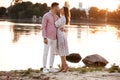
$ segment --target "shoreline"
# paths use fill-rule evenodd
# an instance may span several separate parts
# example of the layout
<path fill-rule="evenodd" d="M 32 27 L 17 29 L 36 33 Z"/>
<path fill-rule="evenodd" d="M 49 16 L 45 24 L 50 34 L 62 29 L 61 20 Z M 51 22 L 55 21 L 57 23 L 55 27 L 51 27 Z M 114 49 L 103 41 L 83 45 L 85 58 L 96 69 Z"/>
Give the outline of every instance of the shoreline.
<path fill-rule="evenodd" d="M 77 20 L 73 21 L 75 20 L 71 21 L 71 24 L 69 25 L 85 25 L 94 26 L 98 26 L 99 24 L 99 26 L 112 25 L 120 25 L 120 23 L 118 22 L 109 22 L 107 23 L 103 21 L 98 21 L 100 20 L 96 21 L 97 20 L 93 21 L 92 20 L 88 22 L 87 20 Z M 33 24 L 41 24 L 41 22 L 33 22 L 31 18 L 29 19 L 0 19 L 0 21 L 7 21 L 15 23 L 23 23 L 30 24 L 28 23 Z"/>
<path fill-rule="evenodd" d="M 0 72 L 0 80 L 120 80 L 120 73 L 109 73 L 105 71 L 97 71 L 84 73 L 80 73 L 76 71 L 74 72 L 70 72 L 62 73 L 64 72 L 54 73 L 42 74 L 42 72 L 31 72 L 29 75 L 27 71 L 26 74 L 26 75 L 19 71 L 14 72 L 10 71 L 12 72 Z"/>
<path fill-rule="evenodd" d="M 70 68 L 68 72 L 61 72 L 53 73 L 43 74 L 41 70 L 35 70 L 30 68 L 27 70 L 22 70 L 6 71 L 0 71 L 0 80 L 120 80 L 120 71 L 117 72 L 117 69 L 111 67 L 111 70 L 115 70 L 110 72 L 110 69 L 102 68 L 87 68 L 81 67 L 83 68 Z M 120 70 L 119 68 L 118 70 Z"/>

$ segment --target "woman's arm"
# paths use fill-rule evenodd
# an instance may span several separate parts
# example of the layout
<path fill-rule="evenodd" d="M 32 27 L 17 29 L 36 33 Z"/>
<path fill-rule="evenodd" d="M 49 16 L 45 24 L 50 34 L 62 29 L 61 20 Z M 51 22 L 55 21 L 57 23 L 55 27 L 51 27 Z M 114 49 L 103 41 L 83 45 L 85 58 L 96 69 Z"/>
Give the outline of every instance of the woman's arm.
<path fill-rule="evenodd" d="M 65 25 L 66 21 L 64 16 L 62 17 L 60 17 L 55 23 L 56 27 L 63 27 Z"/>
<path fill-rule="evenodd" d="M 64 28 L 60 28 L 61 31 L 64 32 L 68 32 L 68 30 Z"/>

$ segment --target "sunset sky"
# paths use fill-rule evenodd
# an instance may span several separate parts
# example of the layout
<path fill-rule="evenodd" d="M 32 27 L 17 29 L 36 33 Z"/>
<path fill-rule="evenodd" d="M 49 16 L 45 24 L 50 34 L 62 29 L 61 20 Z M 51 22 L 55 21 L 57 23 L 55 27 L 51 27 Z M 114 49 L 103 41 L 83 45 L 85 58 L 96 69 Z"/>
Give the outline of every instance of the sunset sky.
<path fill-rule="evenodd" d="M 120 2 L 120 0 L 68 0 L 66 1 L 70 1 L 69 2 L 71 8 L 74 7 L 78 8 L 79 6 L 79 2 L 82 2 L 83 6 L 83 8 L 88 8 L 88 4 L 90 6 L 95 6 L 102 9 L 104 8 L 108 8 L 109 10 L 113 10 L 117 8 L 117 7 Z M 23 0 L 24 1 L 30 1 L 34 3 L 38 2 L 41 3 L 46 3 L 50 6 L 51 3 L 54 2 L 59 2 L 60 3 L 60 7 L 64 5 L 64 3 L 66 0 Z M 0 0 L 0 6 L 8 7 L 10 4 L 12 0 Z"/>

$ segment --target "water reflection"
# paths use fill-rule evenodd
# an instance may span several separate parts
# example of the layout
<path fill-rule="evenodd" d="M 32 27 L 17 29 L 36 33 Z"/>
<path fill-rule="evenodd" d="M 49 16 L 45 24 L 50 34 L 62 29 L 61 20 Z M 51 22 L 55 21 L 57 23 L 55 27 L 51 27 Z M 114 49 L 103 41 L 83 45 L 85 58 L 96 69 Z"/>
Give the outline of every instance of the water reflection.
<path fill-rule="evenodd" d="M 6 22 L 0 22 L 0 70 L 22 69 L 25 69 L 30 67 L 39 69 L 42 65 L 42 61 L 43 45 L 43 39 L 41 35 L 42 34 L 41 31 L 40 26 L 39 26 L 35 24 L 22 24 Z M 119 56 L 120 50 L 120 30 L 119 26 L 110 25 L 104 26 L 96 26 L 90 25 L 89 27 L 84 25 L 77 26 L 73 26 L 73 25 L 69 27 L 68 28 L 68 40 L 70 53 L 80 53 L 82 57 L 83 58 L 88 55 L 94 54 L 98 54 L 104 57 L 110 62 L 108 65 L 109 67 L 112 63 L 116 63 L 119 64 L 120 62 L 120 54 Z M 58 55 L 55 61 L 55 66 L 58 67 L 56 66 L 60 63 L 60 59 Z M 77 64 L 73 64 L 69 63 L 69 65 L 74 66 L 81 66 L 84 64 L 81 62 Z"/>
<path fill-rule="evenodd" d="M 77 30 L 77 35 L 78 33 L 77 38 L 81 38 L 81 35 L 82 31 L 80 27 L 78 27 Z"/>
<path fill-rule="evenodd" d="M 40 26 L 25 26 L 13 25 L 13 33 L 14 33 L 13 37 L 13 41 L 14 43 L 18 41 L 22 34 L 23 35 L 29 35 L 33 34 L 37 35 L 40 31 Z"/>
<path fill-rule="evenodd" d="M 120 32 L 117 32 L 116 35 L 117 35 L 117 39 L 120 40 Z"/>
<path fill-rule="evenodd" d="M 119 41 L 120 39 L 120 26 L 118 26 L 115 28 L 119 31 L 116 32 L 117 38 Z"/>

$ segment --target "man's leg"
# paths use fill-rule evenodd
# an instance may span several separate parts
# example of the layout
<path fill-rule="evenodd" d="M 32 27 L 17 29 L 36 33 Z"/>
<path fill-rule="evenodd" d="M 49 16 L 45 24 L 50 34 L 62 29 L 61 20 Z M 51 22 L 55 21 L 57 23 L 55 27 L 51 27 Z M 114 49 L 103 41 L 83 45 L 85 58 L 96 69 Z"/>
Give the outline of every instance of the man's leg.
<path fill-rule="evenodd" d="M 50 68 L 49 71 L 52 72 L 56 72 L 58 71 L 53 68 L 54 60 L 57 48 L 56 50 L 57 46 L 56 45 L 56 40 L 51 40 L 50 47 L 51 47 L 50 50 L 51 48 L 50 53 L 50 60 L 49 64 Z"/>
<path fill-rule="evenodd" d="M 49 72 L 50 71 L 46 68 L 47 62 L 47 60 L 49 48 L 49 41 L 48 39 L 48 44 L 44 44 L 44 48 L 43 57 L 43 73 L 45 73 L 45 74 Z"/>
<path fill-rule="evenodd" d="M 56 40 L 51 40 L 50 43 L 50 60 L 49 64 L 50 68 L 52 68 L 54 63 L 54 60 L 56 52 Z"/>
<path fill-rule="evenodd" d="M 54 54 L 50 54 L 50 60 L 49 65 L 51 69 L 53 67 L 55 55 Z"/>
<path fill-rule="evenodd" d="M 49 49 L 49 45 L 48 44 L 44 44 L 44 48 L 43 57 L 43 67 L 46 68 L 47 62 L 48 53 Z M 48 43 L 49 43 L 49 42 L 48 41 Z"/>

